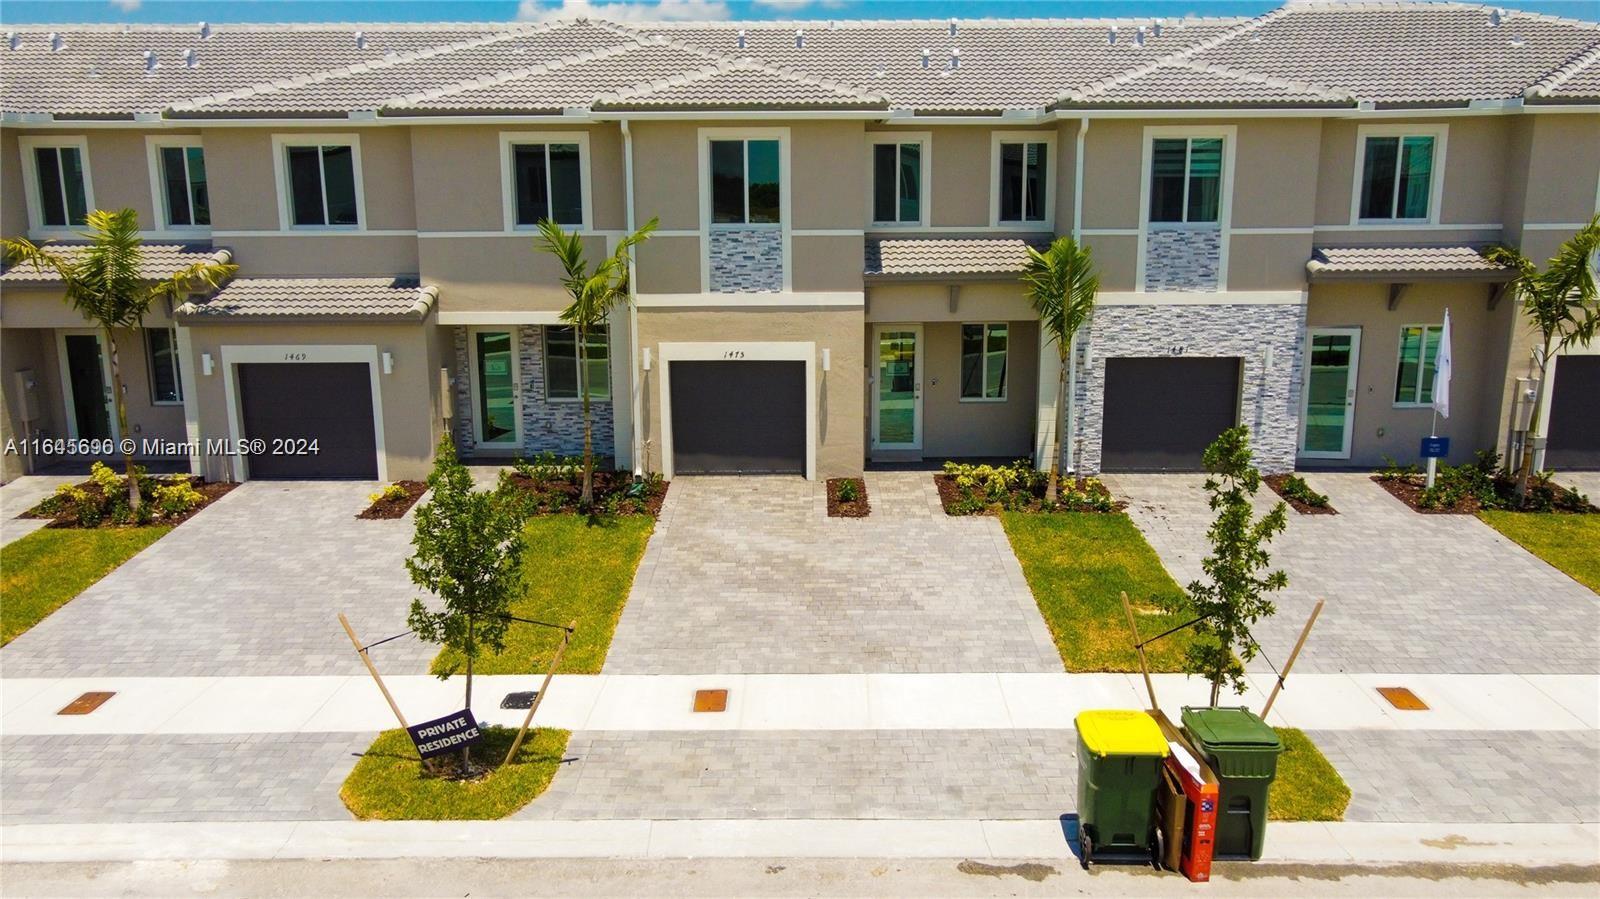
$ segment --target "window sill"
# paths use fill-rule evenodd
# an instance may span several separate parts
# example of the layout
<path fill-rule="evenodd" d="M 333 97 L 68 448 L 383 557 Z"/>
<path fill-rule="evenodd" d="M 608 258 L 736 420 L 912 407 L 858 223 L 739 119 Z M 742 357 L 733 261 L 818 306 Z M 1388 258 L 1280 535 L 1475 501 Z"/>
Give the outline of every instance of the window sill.
<path fill-rule="evenodd" d="M 1406 410 L 1430 410 L 1434 407 L 1431 401 L 1427 402 L 1396 402 L 1392 403 L 1392 408 Z"/>
<path fill-rule="evenodd" d="M 1220 222 L 1147 222 L 1144 228 L 1148 231 L 1213 231 L 1220 230 Z"/>
<path fill-rule="evenodd" d="M 958 399 L 958 403 L 969 404 L 1000 404 L 1008 401 L 1008 397 L 962 397 Z"/>
<path fill-rule="evenodd" d="M 548 397 L 547 395 L 545 402 L 552 405 L 581 405 L 582 399 L 577 397 L 567 398 Z M 590 395 L 589 399 L 591 404 L 598 403 L 610 403 L 612 398 L 608 395 L 603 397 Z"/>
<path fill-rule="evenodd" d="M 361 225 L 291 225 L 283 232 L 293 234 L 339 234 L 356 233 L 365 230 Z"/>
<path fill-rule="evenodd" d="M 157 407 L 180 407 L 184 405 L 184 401 L 180 399 L 178 400 L 151 400 L 150 405 Z"/>
<path fill-rule="evenodd" d="M 902 230 L 926 228 L 926 222 L 921 220 L 916 221 L 905 222 L 891 221 L 872 221 L 869 227 L 873 229 L 895 229 Z"/>
<path fill-rule="evenodd" d="M 708 229 L 713 232 L 720 231 L 761 230 L 782 230 L 785 224 L 781 223 L 712 223 Z"/>
<path fill-rule="evenodd" d="M 511 232 L 518 233 L 538 232 L 540 226 L 536 223 L 532 224 L 514 223 L 511 228 Z M 555 222 L 559 227 L 570 232 L 574 231 L 581 232 L 586 231 L 586 226 L 581 222 Z"/>
<path fill-rule="evenodd" d="M 1407 219 L 1401 218 L 1380 218 L 1374 219 L 1364 218 L 1352 221 L 1351 226 L 1387 226 L 1396 227 L 1419 226 L 1429 226 L 1437 224 L 1435 220 L 1428 218 Z"/>
<path fill-rule="evenodd" d="M 1054 223 L 1042 221 L 998 219 L 993 223 L 993 227 L 1019 231 L 1054 231 Z"/>

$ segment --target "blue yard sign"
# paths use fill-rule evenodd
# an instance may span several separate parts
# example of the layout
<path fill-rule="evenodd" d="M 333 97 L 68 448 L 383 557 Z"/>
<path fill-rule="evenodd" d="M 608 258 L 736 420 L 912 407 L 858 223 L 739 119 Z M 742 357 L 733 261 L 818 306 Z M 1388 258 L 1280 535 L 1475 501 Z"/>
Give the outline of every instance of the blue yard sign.
<path fill-rule="evenodd" d="M 1431 459 L 1446 458 L 1449 453 L 1450 441 L 1448 437 L 1429 436 L 1421 439 L 1420 456 L 1425 459 Z"/>

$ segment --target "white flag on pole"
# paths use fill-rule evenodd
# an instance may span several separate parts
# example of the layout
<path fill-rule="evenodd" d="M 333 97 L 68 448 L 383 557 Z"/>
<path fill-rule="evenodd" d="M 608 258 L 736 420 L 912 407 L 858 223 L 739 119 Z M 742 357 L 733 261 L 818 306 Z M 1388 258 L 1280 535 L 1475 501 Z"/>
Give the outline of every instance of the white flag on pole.
<path fill-rule="evenodd" d="M 1450 386 L 1452 367 L 1451 328 L 1448 307 L 1445 311 L 1441 336 L 1435 359 L 1435 371 L 1432 394 L 1432 406 L 1442 416 L 1449 418 Z"/>

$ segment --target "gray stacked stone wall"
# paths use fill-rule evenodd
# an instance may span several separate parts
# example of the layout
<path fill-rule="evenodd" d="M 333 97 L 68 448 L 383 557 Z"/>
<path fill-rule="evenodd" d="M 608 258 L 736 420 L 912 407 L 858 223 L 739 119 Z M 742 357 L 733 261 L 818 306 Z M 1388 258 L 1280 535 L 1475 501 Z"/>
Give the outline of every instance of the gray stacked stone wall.
<path fill-rule="evenodd" d="M 738 228 L 713 230 L 709 235 L 710 291 L 727 293 L 752 292 L 781 292 L 783 285 L 783 231 L 777 228 Z"/>
<path fill-rule="evenodd" d="M 1255 304 L 1223 305 L 1144 304 L 1100 306 L 1080 336 L 1080 351 L 1090 351 L 1089 366 L 1080 354 L 1076 398 L 1077 421 L 1069 433 L 1078 449 L 1078 472 L 1090 475 L 1100 473 L 1106 362 L 1107 358 L 1166 356 L 1173 347 L 1182 347 L 1182 357 L 1239 357 L 1242 361 L 1240 423 L 1250 427 L 1256 462 L 1263 474 L 1283 473 L 1294 470 L 1299 425 L 1302 360 L 1301 348 L 1305 311 L 1301 304 Z"/>
<path fill-rule="evenodd" d="M 1147 232 L 1144 238 L 1146 242 L 1144 284 L 1144 291 L 1218 291 L 1222 235 L 1220 229 L 1154 229 Z"/>
<path fill-rule="evenodd" d="M 583 442 L 583 416 L 580 402 L 550 401 L 547 394 L 543 332 L 541 325 L 516 326 L 519 345 L 519 383 L 522 418 L 522 454 L 529 455 L 545 452 L 572 454 L 581 453 Z M 457 327 L 454 337 L 456 355 L 452 388 L 455 396 L 455 416 L 453 432 L 459 450 L 464 454 L 471 454 L 475 441 L 474 417 L 478 413 L 472 400 L 468 329 Z M 593 400 L 591 404 L 594 450 L 597 455 L 613 456 L 614 443 L 613 404 L 609 401 Z"/>

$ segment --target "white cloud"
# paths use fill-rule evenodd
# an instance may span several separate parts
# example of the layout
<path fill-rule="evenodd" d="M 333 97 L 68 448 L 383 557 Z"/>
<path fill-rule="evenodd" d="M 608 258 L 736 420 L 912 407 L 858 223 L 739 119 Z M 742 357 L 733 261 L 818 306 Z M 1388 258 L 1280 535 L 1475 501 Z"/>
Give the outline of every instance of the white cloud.
<path fill-rule="evenodd" d="M 584 17 L 597 18 L 620 22 L 674 21 L 689 20 L 718 20 L 731 18 L 730 9 L 723 0 L 657 0 L 653 2 L 593 2 L 589 0 L 562 0 L 558 5 L 537 0 L 521 0 L 516 18 L 526 21 L 543 21 Z"/>
<path fill-rule="evenodd" d="M 812 6 L 817 6 L 830 9 L 842 7 L 844 4 L 843 0 L 753 0 L 754 5 L 786 13 L 793 13 Z"/>
<path fill-rule="evenodd" d="M 142 4 L 142 0 L 110 0 L 110 5 L 118 10 L 125 12 L 132 12 L 138 10 Z"/>

